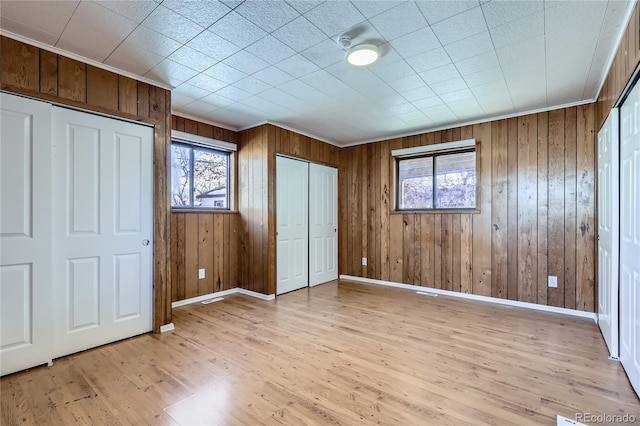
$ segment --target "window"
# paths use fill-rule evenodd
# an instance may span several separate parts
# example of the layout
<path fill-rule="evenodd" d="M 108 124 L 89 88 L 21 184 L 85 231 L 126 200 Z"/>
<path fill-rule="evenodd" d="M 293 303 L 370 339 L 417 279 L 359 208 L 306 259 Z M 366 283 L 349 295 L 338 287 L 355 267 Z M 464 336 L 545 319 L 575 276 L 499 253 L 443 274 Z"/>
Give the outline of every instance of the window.
<path fill-rule="evenodd" d="M 398 183 L 397 192 L 397 202 L 398 210 L 436 210 L 475 209 L 476 205 L 476 154 L 475 149 L 451 152 L 437 153 L 417 157 L 397 158 Z"/>
<path fill-rule="evenodd" d="M 196 208 L 229 209 L 229 153 L 213 149 L 173 142 L 171 148 L 172 208 Z"/>

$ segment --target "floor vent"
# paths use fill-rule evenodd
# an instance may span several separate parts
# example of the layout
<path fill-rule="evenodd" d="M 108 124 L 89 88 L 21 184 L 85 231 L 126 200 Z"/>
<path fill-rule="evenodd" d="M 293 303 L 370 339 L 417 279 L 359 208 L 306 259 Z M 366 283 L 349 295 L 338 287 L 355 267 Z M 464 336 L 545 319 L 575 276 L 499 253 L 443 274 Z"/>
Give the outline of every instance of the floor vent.
<path fill-rule="evenodd" d="M 420 295 L 425 295 L 433 297 L 437 297 L 438 295 L 438 294 L 430 292 L 422 291 L 417 291 L 416 293 Z"/>

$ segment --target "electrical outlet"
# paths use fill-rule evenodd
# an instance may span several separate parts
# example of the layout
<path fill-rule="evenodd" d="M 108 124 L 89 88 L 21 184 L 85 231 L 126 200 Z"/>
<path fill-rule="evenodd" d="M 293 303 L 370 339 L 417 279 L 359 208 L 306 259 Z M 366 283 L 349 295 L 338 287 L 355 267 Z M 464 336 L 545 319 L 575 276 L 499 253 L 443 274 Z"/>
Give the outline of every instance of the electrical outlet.
<path fill-rule="evenodd" d="M 200 279 L 204 279 L 205 277 L 205 269 L 203 268 L 204 269 L 199 269 L 198 272 L 198 278 Z"/>
<path fill-rule="evenodd" d="M 553 288 L 557 288 L 558 286 L 557 276 L 548 276 L 548 287 Z"/>
<path fill-rule="evenodd" d="M 362 265 L 365 266 L 367 265 L 367 259 L 368 258 L 364 257 L 362 259 Z"/>

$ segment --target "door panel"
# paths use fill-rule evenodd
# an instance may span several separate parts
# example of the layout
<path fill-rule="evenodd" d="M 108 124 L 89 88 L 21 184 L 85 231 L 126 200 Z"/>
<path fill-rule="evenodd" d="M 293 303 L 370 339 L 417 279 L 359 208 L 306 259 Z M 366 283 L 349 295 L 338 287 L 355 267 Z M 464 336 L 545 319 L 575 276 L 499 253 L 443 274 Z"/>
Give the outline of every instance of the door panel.
<path fill-rule="evenodd" d="M 309 231 L 310 245 L 310 285 L 316 285 L 338 279 L 337 260 L 337 236 L 338 232 L 337 219 L 337 169 L 311 163 L 309 173 L 310 192 L 309 197 L 309 207 L 310 227 Z"/>
<path fill-rule="evenodd" d="M 52 208 L 51 165 L 51 105 L 11 95 L 0 93 L 0 231 L 0 376 L 51 361 L 52 349 L 51 260 L 51 212 Z"/>
<path fill-rule="evenodd" d="M 620 360 L 636 393 L 640 394 L 640 86 L 635 86 L 620 109 L 623 122 L 620 151 L 621 174 L 620 179 L 620 310 Z"/>
<path fill-rule="evenodd" d="M 276 213 L 277 221 L 276 225 L 277 235 L 277 295 L 308 286 L 308 255 L 309 251 L 308 244 L 309 233 L 308 220 L 308 163 L 283 157 L 276 157 L 276 194 L 277 198 Z"/>
<path fill-rule="evenodd" d="M 612 357 L 616 358 L 619 354 L 618 331 L 618 273 L 619 251 L 619 221 L 618 214 L 619 180 L 618 176 L 619 144 L 618 109 L 613 109 L 598 135 L 598 271 L 598 322 L 605 341 Z M 628 117 L 623 121 L 628 124 Z"/>
<path fill-rule="evenodd" d="M 55 326 L 55 356 L 61 356 L 149 331 L 152 327 L 152 242 L 144 243 L 152 238 L 152 152 L 153 130 L 148 127 L 61 108 L 54 108 L 54 138 L 57 147 L 54 160 L 55 186 L 54 233 L 56 244 L 55 263 L 66 266 L 59 269 L 54 287 L 57 310 Z"/>

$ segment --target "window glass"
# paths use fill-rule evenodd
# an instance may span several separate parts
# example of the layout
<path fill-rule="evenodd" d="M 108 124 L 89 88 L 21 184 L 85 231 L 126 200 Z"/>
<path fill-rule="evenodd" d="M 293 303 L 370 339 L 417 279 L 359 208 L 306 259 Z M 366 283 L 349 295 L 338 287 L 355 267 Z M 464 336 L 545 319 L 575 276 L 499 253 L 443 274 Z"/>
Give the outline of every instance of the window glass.
<path fill-rule="evenodd" d="M 173 143 L 171 151 L 172 175 L 172 207 L 181 208 L 205 208 L 228 209 L 229 205 L 228 183 L 229 169 L 229 153 L 206 148 L 177 143 Z"/>
<path fill-rule="evenodd" d="M 400 209 L 433 209 L 433 157 L 423 157 L 417 158 L 401 160 L 399 164 L 399 205 Z"/>
<path fill-rule="evenodd" d="M 476 163 L 475 152 L 465 152 L 438 156 L 436 162 L 436 180 L 437 208 L 447 209 L 464 208 L 475 208 L 476 186 Z"/>
<path fill-rule="evenodd" d="M 178 207 L 191 206 L 191 195 L 192 191 L 191 186 L 191 149 L 182 145 L 172 144 L 171 149 L 171 168 L 172 206 Z"/>
<path fill-rule="evenodd" d="M 460 152 L 437 153 L 419 157 L 401 158 L 397 160 L 398 171 L 397 202 L 398 210 L 471 209 L 476 208 L 476 153 L 474 149 Z"/>

